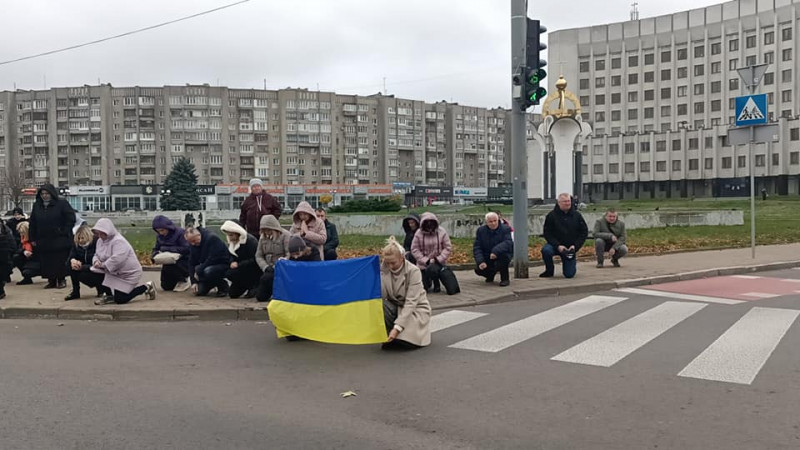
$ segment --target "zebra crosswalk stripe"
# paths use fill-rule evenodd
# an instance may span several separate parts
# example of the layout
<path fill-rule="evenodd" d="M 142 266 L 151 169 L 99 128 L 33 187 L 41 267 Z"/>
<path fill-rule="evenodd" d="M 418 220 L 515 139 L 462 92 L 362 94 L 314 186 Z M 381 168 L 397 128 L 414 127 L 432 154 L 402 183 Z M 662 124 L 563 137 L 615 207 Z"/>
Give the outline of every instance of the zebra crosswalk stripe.
<path fill-rule="evenodd" d="M 616 297 L 597 295 L 591 295 L 582 299 L 548 310 L 453 344 L 449 347 L 487 352 L 498 352 L 580 318 L 616 304 L 627 299 L 627 297 Z"/>
<path fill-rule="evenodd" d="M 778 344 L 799 315 L 800 311 L 784 309 L 754 307 L 681 371 L 678 375 L 684 377 L 743 384 L 751 384 Z"/>
<path fill-rule="evenodd" d="M 431 317 L 431 321 L 430 328 L 431 332 L 437 332 L 484 316 L 488 314 L 486 313 L 470 312 L 457 310 L 453 310 L 438 314 Z"/>
<path fill-rule="evenodd" d="M 706 304 L 667 301 L 593 337 L 571 348 L 552 358 L 552 360 L 605 367 L 611 366 L 697 312 L 704 308 Z"/>

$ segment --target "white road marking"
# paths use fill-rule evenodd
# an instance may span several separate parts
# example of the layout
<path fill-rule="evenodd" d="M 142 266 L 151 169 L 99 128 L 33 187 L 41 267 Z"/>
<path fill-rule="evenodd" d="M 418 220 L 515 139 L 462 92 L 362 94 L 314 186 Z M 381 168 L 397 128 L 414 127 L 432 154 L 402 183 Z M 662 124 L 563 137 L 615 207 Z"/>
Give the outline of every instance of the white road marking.
<path fill-rule="evenodd" d="M 740 295 L 751 297 L 762 298 L 770 298 L 777 297 L 781 296 L 779 294 L 775 294 L 758 292 L 751 292 L 747 293 L 744 293 Z"/>
<path fill-rule="evenodd" d="M 614 290 L 621 292 L 667 298 L 679 300 L 686 300 L 710 303 L 729 304 L 738 304 L 744 302 L 741 300 L 737 300 L 725 298 L 676 293 L 638 288 L 620 288 Z"/>
<path fill-rule="evenodd" d="M 678 376 L 750 385 L 800 313 L 796 310 L 754 307 L 680 372 Z"/>
<path fill-rule="evenodd" d="M 571 348 L 552 358 L 552 360 L 605 367 L 610 367 L 616 363 L 708 305 L 704 304 L 667 301 L 593 337 Z"/>
<path fill-rule="evenodd" d="M 453 344 L 449 347 L 488 352 L 497 352 L 532 338 L 585 316 L 616 304 L 627 299 L 626 297 L 616 297 L 597 295 L 591 295 L 584 298 L 540 313 Z"/>
<path fill-rule="evenodd" d="M 485 316 L 487 313 L 472 312 L 453 310 L 431 316 L 430 332 L 436 332 Z"/>
<path fill-rule="evenodd" d="M 741 275 L 733 275 L 732 278 L 749 279 L 758 279 L 763 278 L 759 276 Z"/>

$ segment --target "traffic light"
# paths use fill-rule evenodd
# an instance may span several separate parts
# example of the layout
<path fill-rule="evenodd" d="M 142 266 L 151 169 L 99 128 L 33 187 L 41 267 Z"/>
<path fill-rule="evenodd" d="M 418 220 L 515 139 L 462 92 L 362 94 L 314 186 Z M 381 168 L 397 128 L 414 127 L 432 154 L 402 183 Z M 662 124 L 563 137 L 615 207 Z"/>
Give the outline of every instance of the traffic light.
<path fill-rule="evenodd" d="M 547 65 L 546 61 L 540 58 L 541 51 L 547 49 L 546 45 L 541 40 L 542 34 L 548 30 L 541 25 L 539 20 L 527 19 L 526 52 L 526 65 L 523 70 L 524 74 L 524 79 L 522 80 L 522 109 L 527 110 L 530 106 L 537 105 L 547 94 L 543 81 L 547 74 L 543 68 Z"/>

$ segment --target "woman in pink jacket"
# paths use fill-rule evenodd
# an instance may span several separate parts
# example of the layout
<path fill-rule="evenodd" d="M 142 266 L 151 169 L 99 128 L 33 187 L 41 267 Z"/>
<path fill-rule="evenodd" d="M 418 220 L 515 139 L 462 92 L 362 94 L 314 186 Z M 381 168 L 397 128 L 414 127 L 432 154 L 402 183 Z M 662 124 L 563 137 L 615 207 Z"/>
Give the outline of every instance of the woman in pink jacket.
<path fill-rule="evenodd" d="M 103 285 L 107 294 L 102 298 L 94 302 L 98 305 L 113 303 L 122 304 L 127 303 L 135 297 L 142 294 L 146 294 L 149 300 L 155 299 L 156 293 L 153 283 L 149 282 L 143 285 L 139 285 L 142 274 L 142 268 L 131 245 L 116 229 L 111 221 L 106 218 L 100 218 L 92 229 L 97 238 L 96 251 L 91 269 L 92 272 L 105 274 Z"/>
<path fill-rule="evenodd" d="M 438 219 L 433 213 L 427 212 L 422 214 L 419 228 L 414 236 L 411 247 L 412 254 L 417 262 L 417 266 L 422 270 L 423 285 L 427 293 L 431 291 L 435 293 L 441 292 L 439 273 L 446 264 L 449 257 L 452 252 L 452 245 L 448 234 L 439 224 Z"/>
<path fill-rule="evenodd" d="M 306 241 L 314 245 L 318 248 L 321 258 L 324 258 L 324 245 L 327 239 L 327 234 L 324 222 L 317 219 L 315 211 L 308 202 L 302 201 L 297 206 L 293 214 L 293 224 L 290 230 L 292 236 L 296 235 L 301 237 Z"/>

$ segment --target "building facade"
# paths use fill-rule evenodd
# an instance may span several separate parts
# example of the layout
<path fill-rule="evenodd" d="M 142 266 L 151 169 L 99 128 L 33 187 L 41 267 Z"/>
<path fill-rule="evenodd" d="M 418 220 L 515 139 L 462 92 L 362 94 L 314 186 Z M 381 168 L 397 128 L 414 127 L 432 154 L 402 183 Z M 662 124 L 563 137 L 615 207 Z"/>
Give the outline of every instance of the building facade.
<path fill-rule="evenodd" d="M 599 199 L 722 196 L 749 195 L 749 173 L 754 164 L 757 188 L 776 194 L 800 194 L 800 92 L 798 88 L 800 33 L 800 0 L 736 0 L 704 8 L 651 18 L 549 33 L 549 57 L 551 67 L 559 68 L 582 103 L 584 118 L 593 124 L 594 132 L 583 147 L 584 198 Z M 755 145 L 754 158 L 750 161 L 747 146 L 730 146 L 727 140 L 727 132 L 734 122 L 734 97 L 746 94 L 736 69 L 762 63 L 770 64 L 757 93 L 768 94 L 769 120 L 780 126 L 779 142 Z M 550 76 L 551 85 L 559 77 Z"/>
<path fill-rule="evenodd" d="M 0 169 L 20 172 L 26 188 L 49 182 L 59 187 L 96 186 L 160 186 L 179 158 L 188 158 L 196 167 L 199 185 L 241 184 L 256 176 L 273 185 L 408 185 L 496 187 L 510 179 L 510 168 L 506 168 L 508 110 L 470 107 L 444 102 L 432 103 L 383 95 L 359 96 L 295 89 L 271 90 L 237 89 L 200 85 L 149 87 L 119 87 L 100 85 L 32 91 L 0 92 Z"/>

